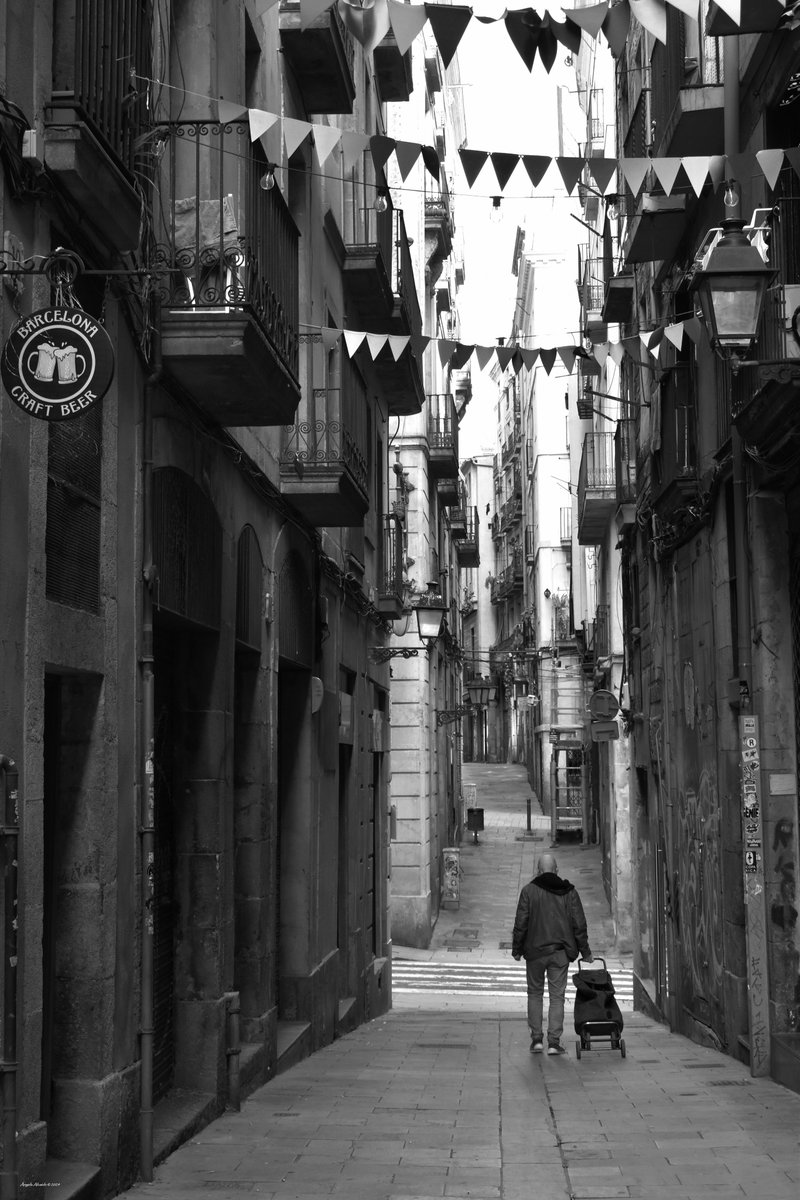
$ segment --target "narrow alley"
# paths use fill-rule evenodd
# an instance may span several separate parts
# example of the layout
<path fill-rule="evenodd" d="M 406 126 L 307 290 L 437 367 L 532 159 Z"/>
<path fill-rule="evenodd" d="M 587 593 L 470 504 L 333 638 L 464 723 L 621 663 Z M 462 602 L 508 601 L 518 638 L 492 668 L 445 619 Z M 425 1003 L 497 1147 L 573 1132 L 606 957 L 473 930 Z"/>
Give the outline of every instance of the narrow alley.
<path fill-rule="evenodd" d="M 577 884 L 586 907 L 592 951 L 605 958 L 618 990 L 625 1023 L 626 1057 L 604 1045 L 576 1057 L 569 994 L 564 1057 L 530 1056 L 522 965 L 513 962 L 508 945 L 519 888 L 531 875 L 536 855 L 550 846 L 549 829 L 534 799 L 529 836 L 526 812 L 527 783 L 523 766 L 465 765 L 465 779 L 477 784 L 477 804 L 484 808 L 485 830 L 462 845 L 459 906 L 442 910 L 429 951 L 394 948 L 395 992 L 393 1010 L 334 1042 L 253 1093 L 241 1106 L 194 1135 L 157 1167 L 155 1181 L 130 1189 L 131 1200 L 172 1200 L 212 1193 L 223 1200 L 246 1192 L 276 1200 L 310 1200 L 329 1195 L 368 1200 L 454 1198 L 458 1200 L 603 1200 L 619 1197 L 680 1200 L 795 1197 L 800 1187 L 800 1096 L 769 1080 L 751 1078 L 747 1068 L 730 1057 L 705 1048 L 632 1011 L 629 989 L 630 960 L 616 954 L 600 879 L 599 848 L 575 843 L 556 847 L 560 873 Z"/>

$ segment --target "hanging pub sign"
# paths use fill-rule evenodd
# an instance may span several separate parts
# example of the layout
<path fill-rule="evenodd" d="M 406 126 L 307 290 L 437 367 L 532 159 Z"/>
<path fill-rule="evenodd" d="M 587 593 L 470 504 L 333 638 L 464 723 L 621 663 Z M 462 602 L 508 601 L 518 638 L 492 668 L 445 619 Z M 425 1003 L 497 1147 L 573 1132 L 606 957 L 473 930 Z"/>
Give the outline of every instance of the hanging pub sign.
<path fill-rule="evenodd" d="M 3 349 L 0 373 L 5 388 L 12 402 L 31 416 L 48 421 L 68 420 L 80 416 L 104 396 L 112 381 L 114 370 L 114 350 L 106 330 L 95 318 L 80 308 L 55 305 L 32 313 L 14 326 Z"/>

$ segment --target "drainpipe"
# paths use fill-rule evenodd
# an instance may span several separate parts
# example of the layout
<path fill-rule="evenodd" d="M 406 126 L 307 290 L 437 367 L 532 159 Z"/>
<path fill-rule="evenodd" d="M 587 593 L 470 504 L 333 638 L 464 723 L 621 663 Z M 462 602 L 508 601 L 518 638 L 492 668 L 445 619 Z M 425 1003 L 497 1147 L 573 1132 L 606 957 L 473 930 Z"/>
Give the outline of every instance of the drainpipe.
<path fill-rule="evenodd" d="M 2 1074 L 3 1160 L 0 1175 L 0 1200 L 17 1200 L 19 1180 L 17 1166 L 16 1134 L 17 1122 L 17 1025 L 18 905 L 18 850 L 19 828 L 18 773 L 15 762 L 4 755 L 0 755 L 0 785 L 2 789 L 2 838 L 4 882 L 4 931 L 3 1052 L 0 1070 Z"/>
<path fill-rule="evenodd" d="M 153 1051 L 154 1035 L 153 1018 L 154 968 L 155 850 L 154 746 L 155 728 L 155 686 L 153 640 L 153 593 L 156 571 L 153 559 L 153 503 L 152 486 L 153 464 L 153 399 L 162 374 L 160 323 L 160 308 L 156 299 L 154 311 L 153 369 L 145 383 L 143 408 L 142 487 L 142 628 L 140 660 L 142 699 L 141 751 L 142 755 L 142 783 L 140 787 L 140 818 L 142 902 L 141 992 L 140 1045 L 141 1066 L 140 1093 L 140 1169 L 143 1182 L 153 1181 Z"/>
<path fill-rule="evenodd" d="M 738 627 L 737 647 L 739 690 L 739 746 L 755 747 L 756 761 L 754 776 L 759 848 L 749 869 L 745 864 L 744 885 L 750 1066 L 752 1077 L 770 1075 L 771 1064 L 766 895 L 762 846 L 763 820 L 761 813 L 760 755 L 761 751 L 758 719 L 753 712 L 752 643 L 752 617 L 749 564 L 748 511 L 748 480 L 742 438 L 734 424 L 731 433 L 737 619 Z M 724 66 L 724 150 L 729 157 L 740 153 L 740 44 L 738 34 L 723 38 Z M 745 795 L 744 765 L 741 765 L 741 812 L 753 800 Z M 730 210 L 731 217 L 741 217 L 740 189 L 736 188 L 737 202 Z"/>

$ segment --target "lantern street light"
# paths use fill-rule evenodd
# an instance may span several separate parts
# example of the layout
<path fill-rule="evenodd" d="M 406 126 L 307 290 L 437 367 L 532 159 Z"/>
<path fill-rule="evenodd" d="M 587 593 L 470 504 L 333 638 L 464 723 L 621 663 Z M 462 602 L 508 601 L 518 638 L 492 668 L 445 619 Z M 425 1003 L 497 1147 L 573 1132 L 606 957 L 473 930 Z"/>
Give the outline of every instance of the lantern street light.
<path fill-rule="evenodd" d="M 710 253 L 705 263 L 695 275 L 692 286 L 699 301 L 703 319 L 713 348 L 722 359 L 730 362 L 734 369 L 745 359 L 757 336 L 760 318 L 767 287 L 777 274 L 768 266 L 744 233 L 744 221 L 739 218 L 728 218 L 722 224 L 722 236 Z"/>
<path fill-rule="evenodd" d="M 445 627 L 446 606 L 436 584 L 428 583 L 428 590 L 415 607 L 416 620 L 420 639 L 427 653 L 439 639 Z M 419 656 L 419 648 L 406 646 L 389 648 L 377 646 L 369 648 L 374 662 L 383 663 L 395 658 L 410 658 Z"/>

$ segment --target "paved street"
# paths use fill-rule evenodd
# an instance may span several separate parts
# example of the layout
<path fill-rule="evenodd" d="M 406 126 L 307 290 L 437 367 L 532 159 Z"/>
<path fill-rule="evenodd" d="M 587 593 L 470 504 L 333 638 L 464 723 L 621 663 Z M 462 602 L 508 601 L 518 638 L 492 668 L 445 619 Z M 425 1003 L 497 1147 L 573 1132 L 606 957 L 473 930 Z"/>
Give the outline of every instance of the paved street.
<path fill-rule="evenodd" d="M 518 890 L 531 874 L 534 855 L 550 841 L 543 817 L 534 813 L 535 842 L 525 837 L 523 767 L 470 768 L 485 810 L 486 830 L 463 848 L 460 906 L 442 913 L 429 951 L 395 947 L 395 1010 L 332 1044 L 253 1094 L 238 1113 L 226 1113 L 159 1166 L 154 1184 L 134 1187 L 130 1197 L 165 1200 L 211 1194 L 226 1200 L 245 1192 L 276 1200 L 319 1200 L 320 1195 L 369 1200 L 531 1200 L 606 1200 L 619 1197 L 646 1200 L 794 1199 L 800 1191 L 800 1096 L 768 1080 L 754 1080 L 739 1062 L 693 1043 L 629 1009 L 630 958 L 617 954 L 602 893 L 598 847 L 558 846 L 560 872 L 578 883 L 587 911 L 592 949 L 605 957 L 619 991 L 625 1022 L 626 1058 L 605 1044 L 576 1058 L 571 1016 L 565 1026 L 566 1057 L 530 1055 L 521 967 L 512 961 L 507 946 Z"/>

